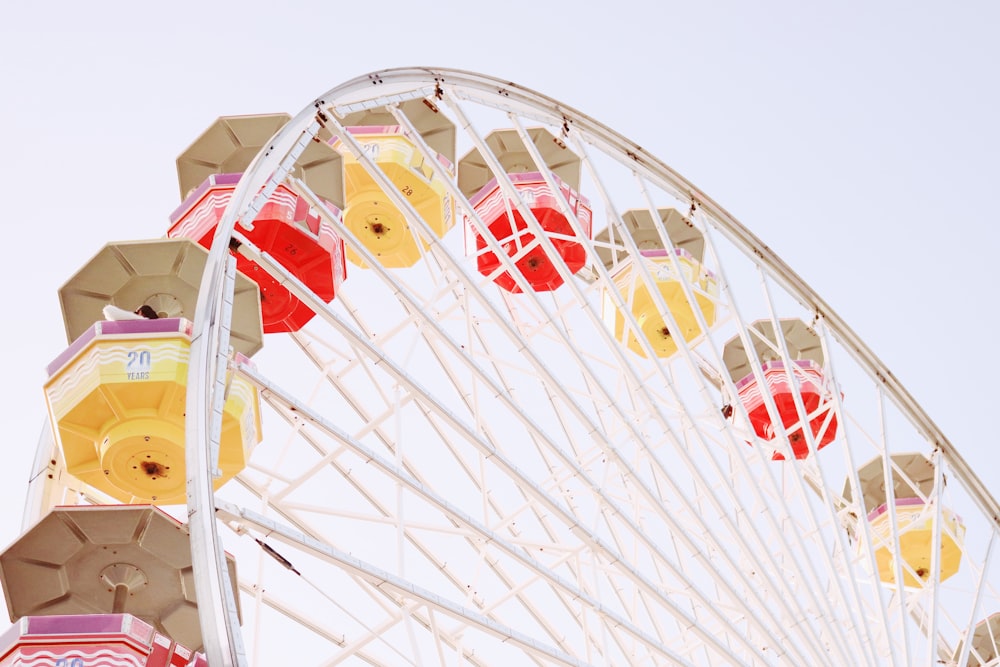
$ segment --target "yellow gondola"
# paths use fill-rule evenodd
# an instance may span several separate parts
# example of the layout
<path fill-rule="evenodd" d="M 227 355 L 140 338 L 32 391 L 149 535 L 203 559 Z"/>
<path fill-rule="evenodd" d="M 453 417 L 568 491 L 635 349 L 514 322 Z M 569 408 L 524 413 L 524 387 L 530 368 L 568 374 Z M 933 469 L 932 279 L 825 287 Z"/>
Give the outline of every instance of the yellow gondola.
<path fill-rule="evenodd" d="M 596 240 L 600 243 L 598 252 L 611 274 L 614 284 L 637 323 L 638 331 L 631 327 L 609 290 L 604 291 L 604 319 L 618 340 L 640 356 L 647 356 L 639 339 L 640 335 L 649 342 L 655 356 L 663 358 L 673 355 L 677 350 L 677 336 L 690 343 L 703 333 L 694 310 L 685 296 L 681 281 L 681 275 L 691 287 L 697 306 L 709 328 L 715 321 L 715 301 L 718 294 L 718 279 L 702 265 L 703 236 L 676 209 L 658 209 L 663 228 L 674 246 L 675 254 L 673 259 L 664 247 L 648 210 L 628 210 L 622 217 L 628 231 L 639 249 L 639 258 L 627 256 L 620 240 L 616 240 L 607 229 Z M 680 330 L 671 330 L 661 313 L 654 296 L 657 292 L 663 300 Z M 641 260 L 652 279 L 655 289 L 650 291 L 638 267 Z"/>
<path fill-rule="evenodd" d="M 93 325 L 48 366 L 49 378 L 44 387 L 50 419 L 69 474 L 125 503 L 177 504 L 185 501 L 184 425 L 191 322 L 180 317 L 150 320 L 102 321 Z M 250 383 L 233 374 L 224 408 L 219 459 L 220 476 L 215 481 L 216 489 L 244 468 L 252 449 L 262 439 L 258 392 Z"/>
<path fill-rule="evenodd" d="M 962 558 L 965 528 L 961 518 L 947 507 L 941 507 L 941 525 L 934 525 L 937 509 L 929 500 L 934 491 L 934 468 L 932 463 L 921 453 L 892 454 L 893 505 L 889 505 L 884 481 L 885 475 L 882 456 L 874 459 L 858 470 L 863 504 L 861 508 L 869 523 L 879 580 L 891 585 L 896 585 L 896 538 L 892 532 L 892 514 L 895 516 L 904 587 L 920 587 L 932 578 L 932 546 L 936 530 L 940 530 L 939 577 L 942 582 L 958 572 Z M 848 527 L 848 532 L 856 542 L 860 554 L 864 547 L 856 517 Z M 844 488 L 844 499 L 850 502 L 854 499 L 849 479 Z"/>
<path fill-rule="evenodd" d="M 454 201 L 445 184 L 432 167 L 432 161 L 437 161 L 450 176 L 454 175 L 455 130 L 453 124 L 428 100 L 411 100 L 399 106 L 433 154 L 427 155 L 419 149 L 410 133 L 383 107 L 350 114 L 344 118 L 343 125 L 365 153 L 394 185 L 438 238 L 443 237 L 455 224 Z M 392 201 L 378 182 L 348 147 L 344 137 L 334 137 L 330 143 L 343 157 L 345 196 L 344 224 L 384 267 L 399 268 L 411 266 L 418 262 L 430 239 L 421 239 L 404 214 Z M 346 259 L 361 267 L 367 266 L 360 255 L 348 246 Z"/>

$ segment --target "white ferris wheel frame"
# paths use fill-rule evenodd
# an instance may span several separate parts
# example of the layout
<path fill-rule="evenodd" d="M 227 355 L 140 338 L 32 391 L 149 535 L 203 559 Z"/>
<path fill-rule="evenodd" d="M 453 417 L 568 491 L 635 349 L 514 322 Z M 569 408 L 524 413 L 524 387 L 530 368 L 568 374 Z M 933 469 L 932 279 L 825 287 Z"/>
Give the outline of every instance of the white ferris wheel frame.
<path fill-rule="evenodd" d="M 818 317 L 824 319 L 831 332 L 849 348 L 868 373 L 884 385 L 887 393 L 927 435 L 954 473 L 962 479 L 981 508 L 1000 530 L 1000 505 L 938 427 L 880 359 L 819 295 L 764 243 L 711 198 L 670 167 L 614 130 L 555 100 L 507 81 L 466 71 L 440 68 L 400 68 L 369 73 L 330 89 L 297 114 L 256 157 L 241 180 L 216 232 L 199 295 L 191 353 L 189 386 L 197 390 L 188 392 L 187 440 L 201 445 L 187 448 L 189 511 L 193 559 L 206 651 L 215 664 L 244 665 L 234 605 L 226 581 L 226 568 L 218 538 L 211 480 L 210 446 L 213 388 L 220 389 L 219 370 L 228 338 L 224 309 L 227 269 L 230 281 L 234 263 L 228 260 L 229 243 L 237 221 L 252 220 L 272 189 L 285 178 L 292 163 L 321 127 L 320 114 L 329 114 L 327 120 L 335 118 L 339 100 L 363 91 L 400 84 L 450 91 L 461 90 L 496 104 L 527 108 L 563 122 L 586 135 L 596 147 L 637 169 L 662 188 L 696 204 L 731 242 L 756 257 L 772 277 Z M 287 281 L 300 298 L 322 308 L 322 303 L 286 274 Z M 388 106 L 401 101 L 390 96 L 384 100 Z M 277 273 L 283 269 L 276 263 L 270 267 Z"/>
<path fill-rule="evenodd" d="M 561 664 L 588 664 L 482 615 L 455 607 L 453 603 L 392 574 L 374 569 L 364 562 L 250 510 L 215 497 L 212 483 L 228 369 L 229 323 L 235 262 L 229 250 L 233 239 L 243 244 L 239 248 L 330 323 L 337 325 L 326 304 L 266 253 L 261 253 L 235 231 L 237 221 L 247 229 L 276 186 L 286 181 L 297 158 L 323 126 L 342 131 L 338 118 L 353 110 L 352 102 L 360 96 L 392 109 L 403 128 L 413 129 L 394 106 L 415 96 L 442 95 L 446 104 L 450 98 L 479 102 L 566 128 L 571 139 L 583 136 L 588 144 L 699 211 L 701 216 L 820 321 L 932 446 L 936 456 L 946 463 L 990 523 L 995 537 L 1000 534 L 1000 505 L 942 432 L 884 364 L 855 333 L 782 259 L 717 203 L 667 165 L 615 131 L 560 102 L 507 81 L 465 71 L 439 68 L 400 68 L 371 73 L 336 86 L 302 110 L 278 132 L 244 172 L 216 230 L 199 294 L 194 320 L 188 380 L 186 440 L 187 508 L 195 586 L 205 650 L 211 665 L 234 667 L 248 664 L 218 528 L 220 520 L 238 520 L 252 524 L 275 539 L 292 544 L 371 581 L 499 637 L 540 660 L 550 659 Z M 652 641 L 642 629 L 608 611 L 609 617 L 638 641 Z M 299 414 L 328 431 L 337 430 L 306 404 L 294 404 Z M 35 470 L 43 469 L 53 446 L 43 435 Z M 311 205 L 323 206 L 301 181 L 292 185 Z M 448 499 L 416 484 L 413 488 L 446 508 Z M 367 159 L 348 133 L 341 132 L 360 163 Z M 39 510 L 43 499 L 30 497 L 24 520 Z M 736 655 L 725 645 L 715 641 L 715 651 L 736 663 Z M 239 370 L 265 388 L 268 380 L 248 368 Z M 641 587 L 655 588 L 638 570 L 631 574 Z M 375 344 L 357 339 L 353 342 L 378 355 Z M 937 616 L 931 613 L 929 634 L 933 635 Z M 408 204 L 396 194 L 396 203 L 405 212 Z M 382 271 L 383 279 L 392 283 L 391 272 Z M 373 174 L 379 170 L 370 161 L 366 165 Z M 666 650 L 663 657 L 683 661 Z M 418 136 L 415 141 L 424 151 L 428 150 Z M 461 107 L 450 108 L 461 119 Z M 992 539 L 985 559 L 992 554 Z M 590 603 L 600 609 L 599 599 Z M 689 288 L 685 296 L 693 302 Z M 711 645 L 715 638 L 703 637 Z"/>

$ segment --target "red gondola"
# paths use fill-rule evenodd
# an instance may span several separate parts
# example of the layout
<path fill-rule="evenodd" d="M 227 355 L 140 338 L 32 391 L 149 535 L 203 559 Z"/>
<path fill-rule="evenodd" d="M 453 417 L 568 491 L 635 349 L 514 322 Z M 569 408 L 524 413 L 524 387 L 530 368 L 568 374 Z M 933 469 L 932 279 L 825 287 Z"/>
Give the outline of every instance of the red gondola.
<path fill-rule="evenodd" d="M 748 333 L 753 346 L 752 352 L 748 354 L 739 335 L 726 342 L 723 351 L 723 360 L 736 387 L 738 396 L 750 420 L 750 427 L 759 438 L 769 442 L 778 438 L 779 430 L 765 399 L 765 391 L 772 399 L 793 455 L 797 460 L 807 457 L 810 451 L 803 421 L 807 422 L 817 450 L 829 445 L 836 437 L 838 422 L 833 408 L 832 393 L 823 370 L 825 359 L 820 340 L 816 333 L 801 320 L 790 318 L 779 320 L 780 333 L 789 356 L 787 361 L 781 358 L 781 348 L 770 320 L 759 320 L 750 325 Z M 783 447 L 777 447 L 772 459 L 784 461 Z M 753 365 L 759 368 L 765 387 L 760 386 Z M 795 397 L 800 398 L 805 414 L 800 414 Z"/>
<path fill-rule="evenodd" d="M 796 360 L 791 367 L 793 382 L 789 382 L 788 374 L 784 362 L 774 361 L 763 364 L 762 369 L 768 392 L 773 398 L 795 458 L 802 459 L 809 455 L 808 443 L 803 430 L 794 398 L 797 391 L 800 395 L 817 448 L 821 449 L 832 442 L 836 435 L 837 419 L 831 408 L 831 403 L 825 398 L 823 370 L 812 360 Z M 736 383 L 739 397 L 747 411 L 754 432 L 763 440 L 773 440 L 778 432 L 769 413 L 759 385 L 754 375 L 750 374 Z M 773 456 L 773 460 L 783 460 L 785 456 L 777 452 Z"/>
<path fill-rule="evenodd" d="M 346 276 L 346 266 L 343 241 L 306 201 L 283 185 L 278 187 L 262 208 L 250 231 L 238 223 L 235 229 L 273 257 L 327 303 L 332 300 Z M 193 239 L 208 249 L 211 245 L 215 230 L 239 180 L 241 174 L 219 174 L 208 177 L 173 213 L 167 236 Z M 237 269 L 256 282 L 260 287 L 261 313 L 264 333 L 297 331 L 314 316 L 314 312 L 250 259 L 237 254 Z"/>
<path fill-rule="evenodd" d="M 541 245 L 514 201 L 505 195 L 496 175 L 476 148 L 459 160 L 458 185 L 487 229 L 534 291 L 556 290 L 564 281 L 558 270 L 557 262 L 563 263 L 571 275 L 577 272 L 586 264 L 586 250 L 565 212 L 575 217 L 581 233 L 587 239 L 591 238 L 592 216 L 589 202 L 579 194 L 580 159 L 545 129 L 535 128 L 527 132 L 545 165 L 538 165 L 518 133 L 512 130 L 495 131 L 486 137 L 486 142 L 495 154 L 517 193 L 552 243 L 558 257 L 550 256 Z M 478 272 L 491 277 L 502 288 L 515 294 L 522 291 L 510 271 L 499 271 L 503 264 L 480 231 L 470 224 L 467 228 L 469 250 L 476 253 Z M 556 191 L 551 188 L 539 166 L 547 168 Z"/>
<path fill-rule="evenodd" d="M 522 215 L 503 196 L 497 181 L 493 179 L 469 202 L 509 257 L 518 257 L 515 266 L 535 291 L 552 291 L 564 283 L 554 263 L 541 245 L 536 243 L 534 233 L 530 231 Z M 591 230 L 591 210 L 588 202 L 554 175 L 553 179 L 559 188 L 559 193 L 552 193 L 540 172 L 509 174 L 509 178 L 523 200 L 530 202 L 530 210 L 543 230 L 548 233 L 555 249 L 571 274 L 578 271 L 586 264 L 586 250 L 580 242 L 574 239 L 574 231 L 559 207 L 558 198 L 563 197 L 588 237 Z M 489 249 L 485 237 L 475 233 L 478 271 L 484 275 L 491 275 L 501 267 L 501 260 Z M 521 292 L 510 272 L 504 271 L 494 279 L 499 286 L 513 293 Z M 521 250 L 533 244 L 532 248 L 525 253 Z M 509 205 L 511 209 L 511 215 L 506 214 Z"/>

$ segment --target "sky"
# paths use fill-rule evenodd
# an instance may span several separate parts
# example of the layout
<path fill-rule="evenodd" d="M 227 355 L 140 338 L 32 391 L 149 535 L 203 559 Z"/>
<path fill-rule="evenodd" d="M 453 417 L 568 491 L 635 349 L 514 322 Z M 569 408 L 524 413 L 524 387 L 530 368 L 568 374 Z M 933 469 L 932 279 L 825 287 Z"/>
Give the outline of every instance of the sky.
<path fill-rule="evenodd" d="M 6 253 L 0 269 L 8 305 L 0 337 L 5 354 L 2 414 L 8 458 L 0 468 L 0 544 L 16 539 L 34 447 L 45 420 L 44 367 L 67 346 L 56 290 L 107 242 L 160 237 L 179 201 L 174 159 L 219 115 L 299 111 L 315 97 L 347 79 L 388 67 L 441 65 L 505 78 L 571 105 L 632 139 L 694 182 L 772 248 L 836 310 L 896 375 L 996 494 L 1000 487 L 995 420 L 999 362 L 995 346 L 1000 268 L 1000 221 L 993 205 L 1000 180 L 1000 81 L 1000 4 L 990 2 L 858 1 L 815 3 L 784 1 L 552 3 L 535 1 L 406 3 L 388 0 L 370 5 L 312 1 L 127 3 L 54 1 L 7 6 L 0 29 L 0 118 L 6 130 L 0 173 L 5 202 Z"/>

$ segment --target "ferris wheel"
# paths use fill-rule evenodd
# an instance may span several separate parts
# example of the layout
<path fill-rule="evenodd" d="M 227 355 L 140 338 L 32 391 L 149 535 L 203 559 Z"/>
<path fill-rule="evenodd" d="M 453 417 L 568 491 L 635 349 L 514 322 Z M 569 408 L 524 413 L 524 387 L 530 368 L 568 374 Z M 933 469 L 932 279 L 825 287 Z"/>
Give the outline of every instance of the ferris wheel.
<path fill-rule="evenodd" d="M 41 438 L 21 539 L 0 557 L 7 600 L 17 616 L 134 612 L 174 640 L 205 652 L 211 665 L 931 665 L 996 665 L 1000 636 L 999 505 L 954 447 L 857 335 L 768 247 L 709 197 L 644 149 L 571 107 L 512 83 L 463 71 L 421 68 L 380 71 L 336 86 L 298 113 L 220 118 L 178 158 L 181 204 L 149 240 L 110 242 L 60 290 L 70 347 L 54 352 L 45 389 L 52 425 Z M 48 552 L 65 534 L 88 560 L 76 571 Z M 18 586 L 37 563 L 61 573 L 60 587 Z M 88 567 L 99 575 L 95 592 L 78 592 L 72 580 Z M 131 312 L 147 305 L 156 316 L 106 319 L 104 304 Z M 89 529 L 93 509 L 115 511 L 112 528 Z M 150 596 L 161 570 L 182 589 Z M 142 595 L 168 601 L 153 611 Z"/>

